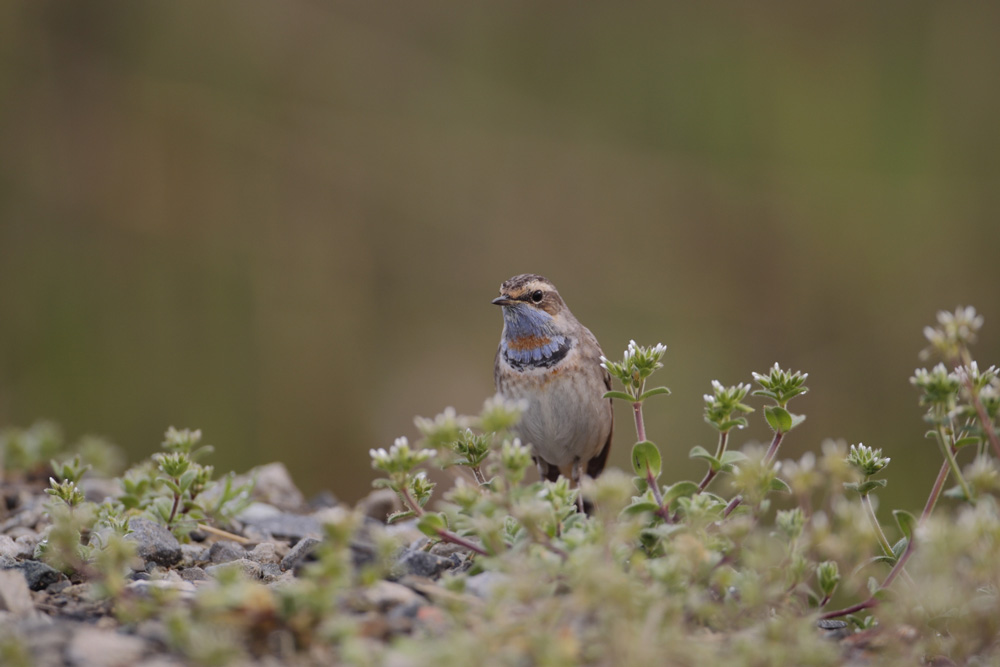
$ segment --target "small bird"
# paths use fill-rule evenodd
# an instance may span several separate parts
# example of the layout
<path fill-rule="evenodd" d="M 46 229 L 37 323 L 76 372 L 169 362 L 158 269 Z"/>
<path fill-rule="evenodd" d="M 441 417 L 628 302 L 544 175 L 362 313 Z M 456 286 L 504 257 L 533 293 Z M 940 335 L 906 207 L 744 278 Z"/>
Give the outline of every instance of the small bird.
<path fill-rule="evenodd" d="M 527 408 L 514 432 L 530 447 L 542 478 L 555 481 L 560 474 L 569 478 L 574 486 L 578 485 L 584 472 L 594 478 L 604 469 L 610 448 L 613 428 L 612 401 L 601 396 L 612 387 L 610 375 L 601 365 L 602 351 L 594 335 L 575 318 L 551 282 L 540 275 L 522 273 L 502 283 L 499 296 L 491 302 L 502 307 L 504 324 L 495 360 L 494 374 L 497 393 L 506 398 L 527 400 Z"/>

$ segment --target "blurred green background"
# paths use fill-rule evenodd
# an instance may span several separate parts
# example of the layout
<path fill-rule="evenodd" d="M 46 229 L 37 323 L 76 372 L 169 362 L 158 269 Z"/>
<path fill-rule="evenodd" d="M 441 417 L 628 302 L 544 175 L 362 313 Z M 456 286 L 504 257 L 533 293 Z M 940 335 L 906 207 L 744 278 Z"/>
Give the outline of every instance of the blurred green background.
<path fill-rule="evenodd" d="M 936 310 L 974 304 L 988 319 L 976 354 L 982 363 L 1000 362 L 1000 39 L 1000 5 L 953 3 L 768 4 L 662 3 L 650 6 L 564 3 L 57 2 L 0 3 L 0 424 L 25 426 L 40 417 L 58 421 L 70 436 L 105 434 L 138 459 L 156 450 L 167 425 L 202 428 L 222 470 L 282 459 L 307 493 L 326 488 L 351 501 L 369 490 L 368 449 L 414 433 L 413 415 L 433 415 L 447 405 L 473 413 L 492 392 L 492 366 L 502 318 L 490 301 L 502 280 L 521 271 L 546 274 L 612 357 L 631 339 L 670 346 L 660 378 L 674 393 L 649 405 L 647 429 L 668 455 L 668 479 L 700 476 L 703 465 L 686 458 L 690 446 L 716 442 L 700 412 L 711 379 L 736 384 L 776 362 L 809 372 L 812 392 L 792 406 L 809 418 L 787 441 L 785 456 L 818 449 L 826 436 L 882 447 L 893 460 L 885 502 L 919 509 L 940 464 L 909 380 Z M 626 467 L 634 430 L 623 410 L 611 464 Z M 758 410 L 749 440 L 769 437 Z"/>

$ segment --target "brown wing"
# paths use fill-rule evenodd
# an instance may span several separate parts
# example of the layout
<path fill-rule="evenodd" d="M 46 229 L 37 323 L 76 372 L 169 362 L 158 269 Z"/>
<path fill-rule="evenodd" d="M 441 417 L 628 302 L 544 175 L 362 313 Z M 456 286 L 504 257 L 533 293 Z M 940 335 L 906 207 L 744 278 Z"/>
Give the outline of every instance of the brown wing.
<path fill-rule="evenodd" d="M 603 470 L 607 461 L 611 446 L 614 427 L 614 415 L 611 399 L 608 399 L 608 408 L 611 414 L 611 425 L 606 443 L 598 454 L 587 462 L 587 467 L 586 471 L 589 476 L 596 478 Z M 610 374 L 605 369 L 604 374 L 604 384 L 609 392 L 612 387 Z"/>

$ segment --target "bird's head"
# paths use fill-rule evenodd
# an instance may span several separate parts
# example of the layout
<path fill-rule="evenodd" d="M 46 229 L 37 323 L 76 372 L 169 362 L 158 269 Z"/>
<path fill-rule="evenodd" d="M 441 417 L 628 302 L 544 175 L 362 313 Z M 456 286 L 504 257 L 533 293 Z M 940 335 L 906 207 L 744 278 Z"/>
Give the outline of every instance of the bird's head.
<path fill-rule="evenodd" d="M 536 274 L 523 274 L 512 277 L 501 284 L 499 296 L 491 302 L 503 308 L 504 326 L 504 338 L 513 348 L 522 346 L 526 348 L 541 347 L 548 353 L 548 344 L 555 341 L 559 344 L 565 342 L 565 336 L 571 334 L 574 329 L 575 320 L 563 301 L 555 287 L 548 279 Z"/>

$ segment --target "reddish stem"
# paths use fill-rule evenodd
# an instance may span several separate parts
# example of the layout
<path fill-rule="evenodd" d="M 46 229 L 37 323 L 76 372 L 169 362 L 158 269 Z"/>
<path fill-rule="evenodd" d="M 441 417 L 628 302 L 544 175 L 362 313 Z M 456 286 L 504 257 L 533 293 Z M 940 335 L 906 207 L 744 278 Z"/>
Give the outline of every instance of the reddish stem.
<path fill-rule="evenodd" d="M 784 432 L 776 431 L 774 436 L 767 452 L 764 458 L 764 463 L 768 464 L 772 463 L 777 454 L 778 449 L 784 436 Z"/>
<path fill-rule="evenodd" d="M 779 447 L 784 435 L 783 432 L 777 431 L 774 436 L 764 459 L 765 466 L 771 464 L 776 456 Z M 728 517 L 742 502 L 742 496 L 737 494 L 729 503 L 725 509 L 723 514 L 723 518 Z"/>
<path fill-rule="evenodd" d="M 718 473 L 718 471 L 710 466 L 710 467 L 705 476 L 697 488 L 700 494 L 710 483 Z M 728 437 L 728 431 L 720 433 L 720 439 L 716 453 L 716 458 L 720 458 L 725 451 Z"/>
<path fill-rule="evenodd" d="M 436 531 L 439 537 L 444 541 L 453 543 L 464 547 L 478 554 L 486 556 L 490 553 L 480 546 L 453 533 L 444 529 L 440 529 Z"/>
<path fill-rule="evenodd" d="M 637 433 L 638 441 L 641 442 L 646 441 L 646 437 L 642 412 L 642 402 L 637 401 L 632 404 Z"/>
<path fill-rule="evenodd" d="M 934 508 L 939 497 L 945 481 L 947 479 L 949 470 L 949 463 L 944 461 L 923 511 L 919 520 L 921 525 L 930 514 Z"/>

